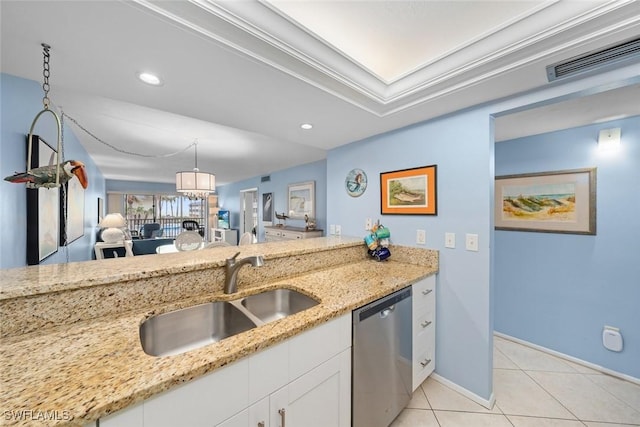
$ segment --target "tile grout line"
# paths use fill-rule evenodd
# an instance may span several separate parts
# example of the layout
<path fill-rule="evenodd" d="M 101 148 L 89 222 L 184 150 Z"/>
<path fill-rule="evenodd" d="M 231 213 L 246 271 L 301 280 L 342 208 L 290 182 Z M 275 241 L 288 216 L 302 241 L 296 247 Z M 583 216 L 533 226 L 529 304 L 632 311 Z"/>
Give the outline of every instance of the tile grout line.
<path fill-rule="evenodd" d="M 528 377 L 557 402 L 571 414 L 575 417 L 575 419 L 581 422 L 583 421 L 572 411 L 568 408 L 553 394 L 549 391 L 526 371 L 522 370 L 523 373 Z M 551 371 L 553 373 L 557 373 L 552 371 Z M 536 372 L 538 371 L 534 371 L 532 372 Z M 584 374 L 580 374 L 578 375 L 582 375 Z"/>
<path fill-rule="evenodd" d="M 590 376 L 593 374 L 583 374 L 587 380 L 606 393 L 618 401 L 620 401 L 623 405 L 628 407 L 632 409 L 634 411 L 639 413 L 640 415 L 640 409 L 639 409 L 632 405 L 627 402 L 627 401 L 620 398 L 599 384 L 591 379 Z M 621 381 L 625 381 L 624 380 L 616 378 L 617 377 L 611 377 Z"/>
<path fill-rule="evenodd" d="M 423 385 L 426 381 L 425 379 L 419 386 L 420 389 L 423 394 L 424 395 L 427 402 L 434 418 L 439 427 L 442 427 L 440 422 L 437 417 L 434 409 L 433 406 L 430 401 L 425 390 L 424 391 Z"/>

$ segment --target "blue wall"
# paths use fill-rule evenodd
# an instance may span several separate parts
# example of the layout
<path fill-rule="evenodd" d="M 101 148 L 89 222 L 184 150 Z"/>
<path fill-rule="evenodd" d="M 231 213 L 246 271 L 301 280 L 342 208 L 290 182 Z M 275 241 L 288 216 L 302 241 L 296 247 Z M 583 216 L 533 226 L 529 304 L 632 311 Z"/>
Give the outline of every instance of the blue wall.
<path fill-rule="evenodd" d="M 640 116 L 627 119 L 529 137 L 495 144 L 496 175 L 501 175 L 592 167 L 597 167 L 597 236 L 505 231 L 495 231 L 495 330 L 640 379 L 640 219 Z M 599 129 L 622 128 L 622 144 L 618 152 L 600 152 L 596 142 Z M 625 339 L 624 351 L 617 353 L 605 349 L 602 344 L 602 330 L 604 325 L 619 327 Z"/>
<path fill-rule="evenodd" d="M 42 108 L 42 91 L 40 83 L 1 73 L 0 78 L 1 129 L 0 162 L 0 174 L 2 178 L 25 170 L 27 154 L 25 141 L 34 117 Z M 105 181 L 103 175 L 81 145 L 71 129 L 65 125 L 64 130 L 64 158 L 82 161 L 86 167 L 90 186 L 85 191 L 84 236 L 65 247 L 59 248 L 58 252 L 44 260 L 42 264 L 66 262 L 68 254 L 69 261 L 82 261 L 91 259 L 95 237 L 95 228 L 97 224 L 97 198 L 105 195 Z M 26 266 L 26 192 L 24 184 L 12 184 L 3 180 L 0 184 L 0 224 L 2 224 L 2 237 L 0 241 L 0 269 Z M 57 130 L 51 114 L 44 114 L 39 120 L 34 132 L 54 146 L 57 142 Z M 55 92 L 51 99 L 55 102 Z"/>
<path fill-rule="evenodd" d="M 344 235 L 364 236 L 365 218 L 379 219 L 391 229 L 392 242 L 399 244 L 416 246 L 416 229 L 426 229 L 427 247 L 440 250 L 440 270 L 437 279 L 436 373 L 476 396 L 477 400 L 487 404 L 492 398 L 492 356 L 494 263 L 493 200 L 494 174 L 493 117 L 534 105 L 538 106 L 591 93 L 598 88 L 604 89 L 638 82 L 637 68 L 631 66 L 581 79 L 554 83 L 542 89 L 463 111 L 334 149 L 327 154 L 327 224 L 340 224 Z M 381 172 L 421 166 L 438 164 L 438 215 L 434 217 L 422 216 L 379 216 L 379 176 Z M 353 168 L 362 168 L 368 175 L 369 187 L 361 197 L 352 200 L 344 191 L 345 175 Z M 479 252 L 465 251 L 465 233 L 479 234 Z M 456 249 L 444 248 L 444 232 L 456 232 Z M 627 296 L 637 303 L 637 294 L 630 292 Z"/>
<path fill-rule="evenodd" d="M 249 179 L 217 187 L 218 201 L 220 208 L 230 211 L 232 228 L 239 228 L 240 191 L 245 189 L 258 188 L 258 218 L 262 219 L 262 209 L 261 202 L 263 193 L 273 193 L 274 207 L 274 212 L 286 212 L 288 209 L 287 205 L 288 185 L 308 181 L 315 181 L 315 192 L 317 228 L 322 229 L 328 234 L 326 225 L 327 199 L 327 181 L 326 160 L 314 162 L 271 173 L 269 182 L 260 182 L 262 178 L 258 176 Z M 295 220 L 291 219 L 286 221 L 287 226 L 304 227 L 304 220 Z M 264 230 L 259 219 L 259 231 L 258 235 L 259 241 L 264 241 Z M 278 223 L 274 216 L 273 224 Z"/>
<path fill-rule="evenodd" d="M 492 133 L 492 121 L 488 110 L 480 108 L 384 134 L 329 151 L 327 162 L 328 223 L 342 226 L 342 234 L 364 237 L 365 218 L 379 220 L 390 229 L 392 243 L 416 247 L 416 229 L 426 229 L 426 247 L 440 251 L 440 271 L 438 276 L 437 303 L 436 368 L 438 374 L 488 400 L 492 392 L 491 367 L 491 333 L 489 278 L 490 254 L 489 249 L 493 138 Z M 380 215 L 380 172 L 437 164 L 437 216 L 424 216 Z M 344 189 L 345 176 L 353 168 L 363 169 L 368 177 L 368 186 L 364 194 L 357 198 L 351 198 Z M 464 233 L 479 234 L 479 252 L 470 252 L 464 250 Z M 456 249 L 444 249 L 444 232 L 456 232 Z"/>

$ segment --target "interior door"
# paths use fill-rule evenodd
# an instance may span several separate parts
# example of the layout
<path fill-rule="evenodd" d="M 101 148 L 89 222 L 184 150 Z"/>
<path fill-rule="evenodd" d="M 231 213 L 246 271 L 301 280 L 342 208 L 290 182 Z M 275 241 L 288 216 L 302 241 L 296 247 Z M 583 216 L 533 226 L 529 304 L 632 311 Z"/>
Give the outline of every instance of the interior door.
<path fill-rule="evenodd" d="M 241 190 L 240 195 L 240 203 L 241 207 L 240 218 L 240 237 L 246 232 L 253 232 L 254 228 L 257 228 L 257 188 L 252 188 L 254 189 Z"/>

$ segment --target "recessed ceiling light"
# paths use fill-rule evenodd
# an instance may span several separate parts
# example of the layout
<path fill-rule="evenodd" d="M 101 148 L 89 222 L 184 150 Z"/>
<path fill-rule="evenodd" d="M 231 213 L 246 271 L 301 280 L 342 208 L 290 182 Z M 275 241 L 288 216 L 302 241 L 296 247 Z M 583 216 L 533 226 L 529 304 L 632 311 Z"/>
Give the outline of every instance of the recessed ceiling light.
<path fill-rule="evenodd" d="M 313 128 L 313 125 L 309 123 L 302 123 L 300 127 L 305 130 L 309 130 Z"/>
<path fill-rule="evenodd" d="M 154 86 L 158 86 L 162 85 L 162 80 L 156 75 L 151 73 L 145 72 L 141 72 L 137 74 L 137 75 L 140 80 L 145 83 Z"/>

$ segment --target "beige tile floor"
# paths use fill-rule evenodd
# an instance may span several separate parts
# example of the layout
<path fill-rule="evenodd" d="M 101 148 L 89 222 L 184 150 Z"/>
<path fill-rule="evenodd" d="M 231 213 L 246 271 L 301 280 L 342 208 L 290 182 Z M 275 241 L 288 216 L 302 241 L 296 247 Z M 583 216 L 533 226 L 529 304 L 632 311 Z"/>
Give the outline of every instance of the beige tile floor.
<path fill-rule="evenodd" d="M 640 426 L 640 386 L 593 370 L 517 343 L 494 336 L 494 389 L 496 403 L 490 411 L 430 377 L 415 392 L 411 401 L 390 427 L 607 427 Z"/>

